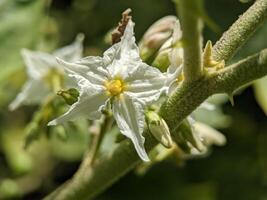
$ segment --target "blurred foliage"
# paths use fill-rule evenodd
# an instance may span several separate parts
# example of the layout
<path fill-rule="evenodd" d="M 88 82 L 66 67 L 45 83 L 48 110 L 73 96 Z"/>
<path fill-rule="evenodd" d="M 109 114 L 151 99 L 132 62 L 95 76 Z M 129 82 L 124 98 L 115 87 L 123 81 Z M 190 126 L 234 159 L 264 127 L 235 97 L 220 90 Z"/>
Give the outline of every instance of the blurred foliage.
<path fill-rule="evenodd" d="M 116 26 L 120 18 L 120 13 L 129 7 L 133 10 L 133 18 L 136 24 L 136 34 L 138 41 L 148 27 L 156 20 L 167 15 L 175 15 L 175 10 L 172 2 L 164 0 L 118 0 L 114 1 L 104 0 L 53 0 L 49 1 L 41 0 L 0 0 L 0 145 L 0 199 L 39 199 L 69 178 L 75 172 L 90 139 L 87 128 L 87 120 L 76 124 L 69 123 L 68 131 L 62 140 L 62 134 L 41 134 L 38 140 L 33 142 L 27 150 L 23 149 L 25 138 L 25 125 L 30 123 L 34 116 L 34 112 L 39 108 L 35 106 L 23 107 L 13 112 L 8 111 L 7 106 L 20 89 L 25 80 L 24 66 L 20 54 L 21 48 L 26 48 L 50 51 L 57 47 L 67 44 L 80 32 L 85 33 L 85 55 L 98 55 L 109 45 L 103 41 L 106 33 Z M 227 136 L 228 144 L 224 147 L 214 148 L 211 154 L 204 158 L 184 161 L 171 158 L 162 163 L 154 165 L 142 177 L 132 172 L 117 183 L 97 199 L 101 200 L 124 199 L 150 199 L 157 200 L 170 199 L 193 200 L 223 200 L 227 199 L 258 200 L 267 199 L 267 124 L 266 117 L 255 100 L 251 86 L 235 97 L 235 107 L 231 106 L 225 97 L 213 98 L 209 100 L 218 105 L 215 111 L 211 113 L 201 110 L 195 113 L 195 117 L 199 120 L 220 129 Z M 251 5 L 252 1 L 224 0 L 205 0 L 206 14 L 223 32 Z M 265 23 L 230 62 L 237 60 L 267 47 L 267 23 Z M 256 99 L 267 113 L 267 99 L 266 78 L 256 82 L 255 87 Z M 204 39 L 215 42 L 220 36 L 222 32 L 215 32 L 212 24 L 204 29 Z M 114 144 L 109 137 L 104 141 L 103 150 L 108 151 L 108 147 Z M 115 129 L 111 135 L 115 135 L 118 131 Z M 46 133 L 49 130 L 43 129 L 42 131 Z"/>

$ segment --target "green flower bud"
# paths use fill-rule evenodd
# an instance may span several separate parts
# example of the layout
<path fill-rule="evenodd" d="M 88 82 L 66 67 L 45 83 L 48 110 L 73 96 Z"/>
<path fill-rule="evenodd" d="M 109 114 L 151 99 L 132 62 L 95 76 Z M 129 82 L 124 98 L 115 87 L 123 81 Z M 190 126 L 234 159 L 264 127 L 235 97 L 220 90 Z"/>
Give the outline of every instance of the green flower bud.
<path fill-rule="evenodd" d="M 65 141 L 68 139 L 68 136 L 63 126 L 57 126 L 53 128 L 55 129 L 54 130 L 56 135 L 60 140 Z"/>
<path fill-rule="evenodd" d="M 79 94 L 78 90 L 74 89 L 75 88 L 71 88 L 67 90 L 61 90 L 57 92 L 57 96 L 58 95 L 64 98 L 65 102 L 69 105 L 71 105 L 78 101 Z"/>
<path fill-rule="evenodd" d="M 192 153 L 192 149 L 194 148 L 200 152 L 204 152 L 206 149 L 207 148 L 203 145 L 201 137 L 199 135 L 193 128 L 187 119 L 183 121 L 179 127 L 179 134 L 175 134 L 174 140 L 182 150 L 186 153 Z"/>
<path fill-rule="evenodd" d="M 173 143 L 171 138 L 168 126 L 164 120 L 164 119 L 159 116 L 156 112 L 152 111 L 147 111 L 146 114 L 146 118 L 149 130 L 156 140 L 160 142 L 161 144 L 167 148 L 171 148 Z"/>
<path fill-rule="evenodd" d="M 179 21 L 177 19 L 174 25 L 172 36 L 166 41 L 164 43 L 157 52 L 158 53 L 154 56 L 154 60 L 152 63 L 153 66 L 159 68 L 162 72 L 167 71 L 167 69 L 170 65 L 178 67 L 182 64 L 183 60 L 183 48 L 182 33 L 180 27 Z"/>
<path fill-rule="evenodd" d="M 169 57 L 171 50 L 172 49 L 166 49 L 164 50 L 159 52 L 158 54 L 152 63 L 152 67 L 153 66 L 157 68 L 161 71 L 163 72 L 166 71 L 170 64 L 170 60 Z"/>

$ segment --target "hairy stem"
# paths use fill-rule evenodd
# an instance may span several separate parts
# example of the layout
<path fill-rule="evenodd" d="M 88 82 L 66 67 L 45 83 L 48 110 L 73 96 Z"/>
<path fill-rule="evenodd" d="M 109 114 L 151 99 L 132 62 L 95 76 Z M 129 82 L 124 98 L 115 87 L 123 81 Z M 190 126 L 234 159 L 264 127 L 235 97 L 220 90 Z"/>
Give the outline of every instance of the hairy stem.
<path fill-rule="evenodd" d="M 212 94 L 221 93 L 228 93 L 233 91 L 241 86 L 254 80 L 262 77 L 267 74 L 267 49 L 258 53 L 226 68 L 218 72 L 211 74 L 189 84 L 186 81 L 180 88 L 162 107 L 160 112 L 161 114 L 172 130 L 172 134 L 178 133 L 175 130 L 178 124 L 202 103 L 207 98 Z M 140 161 L 140 160 L 132 144 L 129 140 L 125 140 L 113 151 L 108 155 L 100 160 L 96 160 L 94 164 L 81 172 L 79 172 L 68 182 L 53 193 L 45 198 L 47 200 L 86 200 L 92 199 L 97 195 L 107 188 L 113 183 L 136 166 Z M 146 131 L 145 133 L 146 139 L 146 150 L 150 151 L 157 143 L 153 137 Z"/>
<path fill-rule="evenodd" d="M 213 50 L 213 58 L 218 61 L 221 60 L 229 60 L 236 52 L 249 38 L 262 23 L 266 18 L 267 16 L 267 0 L 257 0 L 243 15 L 239 17 L 239 18 L 223 35 L 218 42 L 214 45 Z"/>
<path fill-rule="evenodd" d="M 121 177 L 134 168 L 141 161 L 136 152 L 132 144 L 129 140 L 124 140 L 115 150 L 101 159 L 95 161 L 93 165 L 87 167 L 87 169 L 82 170 L 82 173 L 78 172 L 70 181 L 60 187 L 55 191 L 44 199 L 47 200 L 88 200 L 93 198 L 104 190 L 111 185 Z M 146 131 L 145 133 L 146 139 L 146 150 L 150 151 L 157 143 L 153 137 Z"/>
<path fill-rule="evenodd" d="M 267 49 L 266 49 L 254 55 L 240 61 L 223 69 L 218 72 L 208 75 L 204 76 L 197 80 L 189 84 L 185 82 L 177 90 L 168 100 L 162 108 L 160 113 L 167 123 L 169 125 L 170 129 L 174 131 L 179 125 L 185 117 L 186 117 L 200 105 L 205 99 L 214 94 L 221 93 L 226 93 L 230 94 L 240 87 L 252 81 L 267 75 Z"/>
<path fill-rule="evenodd" d="M 177 4 L 177 9 L 179 12 L 183 34 L 182 38 L 184 51 L 184 72 L 185 80 L 189 82 L 198 79 L 201 75 L 203 70 L 202 67 L 202 35 L 201 35 L 203 24 L 200 15 L 200 3 L 203 1 L 197 0 L 180 0 Z"/>

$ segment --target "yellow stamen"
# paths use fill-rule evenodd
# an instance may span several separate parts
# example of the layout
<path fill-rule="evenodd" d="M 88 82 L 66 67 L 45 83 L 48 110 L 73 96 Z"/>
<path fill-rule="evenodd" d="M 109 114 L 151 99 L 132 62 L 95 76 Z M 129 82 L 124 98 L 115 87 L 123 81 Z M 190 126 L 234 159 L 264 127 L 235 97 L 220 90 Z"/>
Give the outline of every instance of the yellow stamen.
<path fill-rule="evenodd" d="M 113 96 L 117 96 L 123 92 L 125 88 L 125 86 L 122 80 L 118 79 L 112 79 L 114 80 L 106 81 L 104 84 L 105 88 L 106 86 L 107 93 L 108 95 Z"/>

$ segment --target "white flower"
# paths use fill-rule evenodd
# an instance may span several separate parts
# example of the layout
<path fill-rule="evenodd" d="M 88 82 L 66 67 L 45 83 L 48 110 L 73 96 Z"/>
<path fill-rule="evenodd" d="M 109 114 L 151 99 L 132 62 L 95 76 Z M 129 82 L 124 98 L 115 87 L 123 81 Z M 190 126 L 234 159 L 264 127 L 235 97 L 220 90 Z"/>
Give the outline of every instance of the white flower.
<path fill-rule="evenodd" d="M 47 80 L 50 75 L 56 75 L 51 73 L 57 73 L 63 75 L 64 78 L 64 70 L 62 66 L 57 63 L 56 56 L 69 61 L 73 61 L 77 60 L 81 58 L 83 49 L 82 44 L 84 36 L 80 33 L 76 38 L 76 39 L 71 45 L 61 48 L 57 50 L 51 54 L 36 51 L 32 51 L 25 49 L 21 51 L 25 64 L 26 64 L 27 74 L 29 78 L 23 87 L 21 92 L 17 96 L 9 106 L 10 110 L 14 110 L 23 104 L 27 105 L 28 104 L 33 104 L 40 103 L 46 96 L 52 92 Z M 65 84 L 71 84 L 71 80 L 66 80 Z"/>
<path fill-rule="evenodd" d="M 123 36 L 120 42 L 114 45 L 105 52 L 103 57 L 87 57 L 75 63 L 68 63 L 59 59 L 59 62 L 64 65 L 69 75 L 77 80 L 80 91 L 80 96 L 78 101 L 70 107 L 69 111 L 63 115 L 49 123 L 49 125 L 55 125 L 84 116 L 91 120 L 98 119 L 101 114 L 101 110 L 107 103 L 111 103 L 113 114 L 119 128 L 122 134 L 131 139 L 139 156 L 145 161 L 150 161 L 144 147 L 144 138 L 142 135 L 145 123 L 144 114 L 144 107 L 158 100 L 164 88 L 165 76 L 159 70 L 148 65 L 142 62 L 139 55 L 139 50 L 136 44 L 133 31 L 134 23 L 130 20 L 127 25 Z"/>

